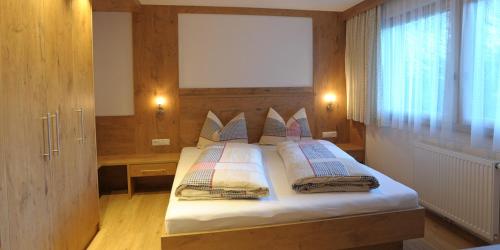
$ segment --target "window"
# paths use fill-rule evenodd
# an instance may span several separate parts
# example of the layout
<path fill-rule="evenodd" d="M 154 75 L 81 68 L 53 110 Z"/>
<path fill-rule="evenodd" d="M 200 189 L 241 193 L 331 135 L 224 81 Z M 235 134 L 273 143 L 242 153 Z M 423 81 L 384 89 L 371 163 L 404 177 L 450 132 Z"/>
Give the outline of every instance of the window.
<path fill-rule="evenodd" d="M 469 1 L 464 5 L 463 12 L 462 37 L 461 84 L 461 93 L 460 98 L 462 110 L 463 123 L 468 126 L 482 124 L 487 128 L 492 129 L 496 121 L 500 120 L 500 0 L 481 0 L 479 1 Z"/>
<path fill-rule="evenodd" d="M 379 60 L 380 60 L 377 93 L 377 108 L 379 124 L 400 127 L 410 125 L 415 128 L 420 128 L 422 124 L 435 125 L 440 121 L 443 114 L 443 104 L 446 91 L 446 82 L 449 78 L 449 70 L 452 66 L 449 52 L 450 48 L 450 37 L 453 27 L 451 17 L 450 0 L 407 0 L 405 1 L 390 1 L 383 5 L 381 17 L 380 43 Z"/>
<path fill-rule="evenodd" d="M 446 116 L 446 112 L 452 112 L 456 124 L 470 126 L 476 121 L 480 121 L 491 127 L 500 116 L 500 0 L 464 0 L 463 6 L 451 7 L 459 1 L 439 0 L 416 2 L 412 9 L 395 10 L 396 1 L 389 2 L 385 8 L 390 10 L 382 11 L 382 28 L 380 32 L 380 71 L 377 102 L 379 113 L 408 122 L 420 120 L 425 121 L 431 119 L 438 123 Z M 412 1 L 399 1 L 407 3 L 403 7 L 411 6 Z M 462 37 L 456 36 L 457 30 L 461 33 Z M 462 18 L 454 19 L 457 13 Z M 455 104 L 446 106 L 447 101 Z M 452 10 L 462 10 L 453 14 Z M 461 23 L 454 22 L 461 19 Z M 453 110 L 446 109 L 451 106 Z M 459 39 L 459 45 L 455 45 Z"/>
<path fill-rule="evenodd" d="M 381 90 L 382 100 L 379 104 L 382 112 L 408 119 L 413 116 L 428 119 L 432 116 L 436 116 L 437 108 L 441 101 L 446 78 L 448 31 L 448 12 L 440 12 L 428 15 L 416 16 L 410 14 L 420 15 L 419 11 L 398 17 L 401 23 L 389 25 L 381 29 Z M 394 23 L 396 18 L 392 18 L 388 23 Z"/>
<path fill-rule="evenodd" d="M 470 133 L 471 146 L 489 148 L 500 152 L 500 0 L 406 0 L 402 1 L 394 0 L 385 3 L 382 8 L 381 19 L 379 61 L 379 75 L 377 81 L 377 117 L 380 125 L 401 128 L 408 127 L 417 133 L 422 127 L 429 128 L 430 135 L 440 132 L 451 140 L 457 131 Z"/>

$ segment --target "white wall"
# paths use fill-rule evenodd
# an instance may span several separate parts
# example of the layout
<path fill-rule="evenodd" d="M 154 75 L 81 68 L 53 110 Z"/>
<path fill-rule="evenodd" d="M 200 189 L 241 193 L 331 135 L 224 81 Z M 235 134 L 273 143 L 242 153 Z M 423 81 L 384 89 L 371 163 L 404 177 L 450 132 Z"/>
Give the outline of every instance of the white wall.
<path fill-rule="evenodd" d="M 366 164 L 397 180 L 402 183 L 411 187 L 413 186 L 413 155 L 411 137 L 406 133 L 390 128 L 379 128 L 367 126 L 366 137 Z"/>
<path fill-rule="evenodd" d="M 312 86 L 313 80 L 313 47 L 312 18 L 298 17 L 204 14 L 179 14 L 179 84 L 181 88 L 227 88 L 250 87 L 295 87 Z"/>
<path fill-rule="evenodd" d="M 132 27 L 131 13 L 119 12 L 93 12 L 93 19 L 94 41 L 94 68 L 95 90 L 96 116 L 125 116 L 134 114 L 133 64 Z"/>
<path fill-rule="evenodd" d="M 420 136 L 415 136 L 407 132 L 401 130 L 389 128 L 380 128 L 373 126 L 367 126 L 366 137 L 366 164 L 378 170 L 404 184 L 413 187 L 413 175 L 415 167 L 413 163 L 413 144 L 418 141 L 435 145 L 439 145 L 436 141 Z M 496 153 L 483 149 L 475 149 L 468 146 L 468 139 L 467 135 L 461 134 L 455 134 L 454 141 L 441 146 L 458 152 L 462 152 L 480 157 L 500 160 L 500 153 Z"/>

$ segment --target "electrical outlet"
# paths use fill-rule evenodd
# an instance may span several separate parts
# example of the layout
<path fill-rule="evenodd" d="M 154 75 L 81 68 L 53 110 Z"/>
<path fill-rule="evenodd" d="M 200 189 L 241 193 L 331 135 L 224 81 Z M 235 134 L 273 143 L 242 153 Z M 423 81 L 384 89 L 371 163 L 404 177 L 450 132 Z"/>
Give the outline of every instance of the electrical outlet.
<path fill-rule="evenodd" d="M 337 131 L 329 131 L 325 132 L 322 132 L 322 138 L 336 138 L 337 136 Z"/>
<path fill-rule="evenodd" d="M 171 145 L 170 144 L 170 139 L 153 139 L 152 141 L 152 145 L 155 146 Z"/>

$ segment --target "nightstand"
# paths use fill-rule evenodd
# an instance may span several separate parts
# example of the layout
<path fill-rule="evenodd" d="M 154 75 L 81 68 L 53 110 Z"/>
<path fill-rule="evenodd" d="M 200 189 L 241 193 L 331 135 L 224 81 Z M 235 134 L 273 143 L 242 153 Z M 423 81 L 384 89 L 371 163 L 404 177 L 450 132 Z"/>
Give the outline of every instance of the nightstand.
<path fill-rule="evenodd" d="M 109 166 L 126 166 L 127 170 L 127 180 L 129 197 L 132 197 L 135 189 L 134 178 L 140 177 L 163 176 L 175 176 L 177 165 L 180 157 L 180 153 L 166 153 L 164 154 L 157 154 L 123 155 L 101 156 L 98 157 L 98 167 Z"/>
<path fill-rule="evenodd" d="M 350 143 L 343 143 L 339 144 L 336 144 L 337 146 L 350 155 L 354 158 L 359 162 L 362 163 L 364 163 L 365 159 L 365 150 L 363 146 Z"/>

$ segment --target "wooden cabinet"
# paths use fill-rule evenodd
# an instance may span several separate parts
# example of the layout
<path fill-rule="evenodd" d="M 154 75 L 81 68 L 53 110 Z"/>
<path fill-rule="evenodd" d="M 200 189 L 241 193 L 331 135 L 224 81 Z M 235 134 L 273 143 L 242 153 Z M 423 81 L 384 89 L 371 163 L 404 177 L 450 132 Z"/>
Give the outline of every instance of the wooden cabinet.
<path fill-rule="evenodd" d="M 98 224 L 98 206 L 96 156 L 93 94 L 91 8 L 89 1 L 44 0 L 35 1 L 1 0 L 0 5 L 0 86 L 0 153 L 0 249 L 83 249 L 95 234 Z M 79 139 L 82 133 L 86 135 L 84 140 Z"/>
<path fill-rule="evenodd" d="M 363 163 L 364 163 L 365 159 L 365 150 L 363 146 L 351 143 L 346 143 L 342 144 L 336 144 L 337 146 L 350 155 L 358 161 L 358 162 Z"/>
<path fill-rule="evenodd" d="M 127 166 L 127 181 L 129 198 L 130 196 L 131 198 L 135 190 L 134 178 L 139 177 L 162 176 L 174 176 L 176 172 L 178 162 L 180 157 L 180 153 L 165 153 L 161 154 L 146 154 L 126 155 L 122 155 L 100 156 L 98 159 L 98 167 L 109 166 Z"/>
<path fill-rule="evenodd" d="M 135 177 L 156 176 L 171 175 L 175 175 L 177 164 L 175 163 L 166 163 L 162 164 L 133 164 L 128 166 L 129 168 L 128 170 L 130 177 Z"/>

